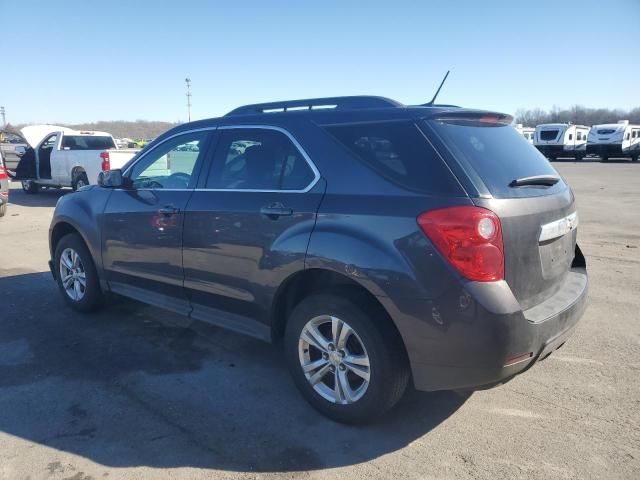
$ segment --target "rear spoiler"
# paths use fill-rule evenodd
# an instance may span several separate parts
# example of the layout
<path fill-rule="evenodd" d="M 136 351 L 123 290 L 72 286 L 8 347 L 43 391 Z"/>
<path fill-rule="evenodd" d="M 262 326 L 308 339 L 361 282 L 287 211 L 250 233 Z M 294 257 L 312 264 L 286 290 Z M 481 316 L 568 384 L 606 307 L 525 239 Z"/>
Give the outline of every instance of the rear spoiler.
<path fill-rule="evenodd" d="M 471 122 L 492 125 L 511 125 L 513 121 L 513 116 L 507 114 L 495 112 L 470 110 L 450 110 L 433 113 L 435 114 L 424 118 L 424 119 L 454 122 Z"/>

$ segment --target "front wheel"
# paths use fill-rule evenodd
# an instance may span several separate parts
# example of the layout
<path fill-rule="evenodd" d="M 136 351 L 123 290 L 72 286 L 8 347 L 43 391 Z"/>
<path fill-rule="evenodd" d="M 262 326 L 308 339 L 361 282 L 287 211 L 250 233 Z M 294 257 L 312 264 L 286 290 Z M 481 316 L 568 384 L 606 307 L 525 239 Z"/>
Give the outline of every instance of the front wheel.
<path fill-rule="evenodd" d="M 305 299 L 294 309 L 287 324 L 284 346 L 289 369 L 298 388 L 310 404 L 327 417 L 342 423 L 364 423 L 375 419 L 393 407 L 403 395 L 409 381 L 409 371 L 403 346 L 399 336 L 387 317 L 373 308 L 367 309 L 345 298 L 330 294 L 316 294 Z"/>
<path fill-rule="evenodd" d="M 40 187 L 37 183 L 32 180 L 22 180 L 21 183 L 22 188 L 25 193 L 30 194 L 35 194 L 39 192 L 40 188 Z"/>
<path fill-rule="evenodd" d="M 87 312 L 97 309 L 102 303 L 102 294 L 96 269 L 89 251 L 81 237 L 76 234 L 68 234 L 61 239 L 56 247 L 54 257 L 54 268 L 56 268 L 56 278 L 59 288 L 66 303 L 77 311 Z"/>

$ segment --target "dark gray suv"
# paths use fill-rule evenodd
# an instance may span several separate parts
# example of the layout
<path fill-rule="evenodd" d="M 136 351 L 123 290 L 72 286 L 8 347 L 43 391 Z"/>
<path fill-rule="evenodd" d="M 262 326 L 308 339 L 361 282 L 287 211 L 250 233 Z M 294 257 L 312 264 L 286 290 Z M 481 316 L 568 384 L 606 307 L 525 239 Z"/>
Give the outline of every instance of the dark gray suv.
<path fill-rule="evenodd" d="M 182 124 L 159 137 L 122 169 L 102 173 L 97 184 L 60 198 L 50 227 L 51 270 L 67 303 L 79 311 L 94 310 L 109 291 L 268 341 L 281 342 L 295 383 L 311 405 L 335 420 L 351 423 L 369 421 L 391 408 L 400 398 L 410 381 L 419 390 L 478 389 L 502 383 L 536 363 L 564 344 L 584 311 L 587 294 L 586 262 L 576 242 L 577 218 L 572 191 L 545 158 L 509 125 L 513 118 L 503 114 L 436 105 L 411 107 L 380 97 L 339 97 L 244 106 L 221 118 Z"/>

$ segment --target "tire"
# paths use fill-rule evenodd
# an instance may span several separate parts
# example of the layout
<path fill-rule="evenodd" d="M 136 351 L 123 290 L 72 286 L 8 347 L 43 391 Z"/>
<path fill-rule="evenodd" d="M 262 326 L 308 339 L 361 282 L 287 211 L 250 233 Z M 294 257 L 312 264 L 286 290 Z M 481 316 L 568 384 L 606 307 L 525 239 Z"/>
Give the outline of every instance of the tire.
<path fill-rule="evenodd" d="M 86 174 L 84 171 L 80 171 L 82 172 L 75 173 L 72 182 L 72 187 L 73 191 L 76 191 L 83 186 L 88 185 L 89 185 L 89 182 Z"/>
<path fill-rule="evenodd" d="M 38 184 L 31 180 L 22 180 L 21 183 L 22 188 L 25 193 L 30 194 L 36 194 L 40 191 L 40 186 Z"/>
<path fill-rule="evenodd" d="M 7 204 L 5 203 L 1 204 L 0 205 L 0 218 L 5 216 L 7 209 Z"/>
<path fill-rule="evenodd" d="M 54 255 L 54 265 L 58 286 L 66 303 L 75 310 L 82 312 L 88 312 L 96 310 L 101 306 L 103 297 L 95 265 L 89 251 L 81 237 L 76 234 L 67 234 L 57 244 Z M 72 280 L 72 288 L 68 290 L 63 281 L 63 275 L 71 273 L 77 275 Z M 73 262 L 74 257 L 73 252 L 78 256 L 78 261 Z M 61 265 L 63 254 L 65 258 L 65 265 Z M 82 278 L 84 278 L 84 288 L 82 284 Z"/>
<path fill-rule="evenodd" d="M 378 418 L 393 407 L 405 392 L 409 379 L 409 370 L 403 345 L 398 333 L 384 313 L 334 294 L 315 294 L 304 299 L 296 306 L 288 319 L 284 342 L 286 360 L 294 382 L 307 401 L 322 414 L 338 422 L 349 424 L 366 423 Z M 353 331 L 332 346 L 332 318 Z M 321 342 L 315 341 L 315 345 L 324 345 L 324 350 L 305 340 L 309 338 L 310 326 L 324 337 Z M 314 362 L 316 366 L 305 374 L 302 364 Z M 347 383 L 349 389 L 336 388 L 335 378 L 342 378 L 341 386 Z M 311 378 L 315 375 L 320 377 L 314 388 L 311 383 Z M 342 361 L 350 358 L 359 363 Z M 359 370 L 362 374 L 356 374 L 354 370 Z M 368 376 L 368 383 L 362 375 Z"/>
<path fill-rule="evenodd" d="M 631 161 L 633 162 L 637 162 L 639 157 L 638 155 L 634 155 L 631 157 Z"/>
<path fill-rule="evenodd" d="M 605 163 L 608 162 L 609 159 L 608 156 L 603 156 L 605 155 L 601 156 L 601 162 Z"/>

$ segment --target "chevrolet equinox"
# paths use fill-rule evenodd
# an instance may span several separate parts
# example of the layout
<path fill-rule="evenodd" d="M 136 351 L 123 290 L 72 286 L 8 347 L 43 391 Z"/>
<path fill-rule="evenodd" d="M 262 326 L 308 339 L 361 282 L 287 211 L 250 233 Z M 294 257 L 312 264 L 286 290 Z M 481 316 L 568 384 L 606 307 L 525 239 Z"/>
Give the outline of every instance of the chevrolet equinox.
<path fill-rule="evenodd" d="M 281 344 L 295 384 L 311 405 L 334 420 L 349 423 L 369 422 L 393 407 L 411 382 L 418 390 L 481 389 L 503 383 L 560 348 L 572 333 L 585 308 L 588 284 L 585 260 L 576 242 L 578 220 L 572 190 L 548 161 L 513 128 L 510 115 L 441 105 L 407 106 L 386 98 L 361 96 L 289 101 L 239 107 L 223 117 L 183 124 L 161 135 L 120 170 L 100 172 L 98 183 L 60 198 L 50 228 L 51 271 L 67 304 L 82 313 L 98 308 L 107 293 L 119 294 L 231 330 Z"/>

